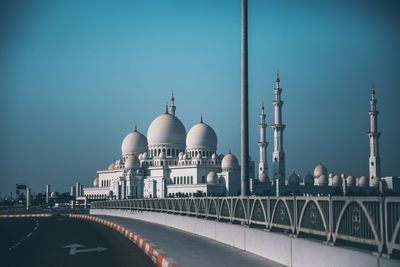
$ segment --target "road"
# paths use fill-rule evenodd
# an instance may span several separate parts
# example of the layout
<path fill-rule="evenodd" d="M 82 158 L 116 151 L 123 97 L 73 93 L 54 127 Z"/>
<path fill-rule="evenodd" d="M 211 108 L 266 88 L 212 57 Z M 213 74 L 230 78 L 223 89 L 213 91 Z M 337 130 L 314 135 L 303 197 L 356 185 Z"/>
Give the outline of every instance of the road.
<path fill-rule="evenodd" d="M 138 248 L 129 240 L 117 232 L 97 223 L 81 220 L 72 219 L 64 217 L 52 217 L 48 218 L 38 218 L 0 219 L 0 265 L 3 266 L 72 266 L 76 267 L 81 266 L 94 266 L 98 267 L 105 266 L 154 266 L 153 262 Z"/>

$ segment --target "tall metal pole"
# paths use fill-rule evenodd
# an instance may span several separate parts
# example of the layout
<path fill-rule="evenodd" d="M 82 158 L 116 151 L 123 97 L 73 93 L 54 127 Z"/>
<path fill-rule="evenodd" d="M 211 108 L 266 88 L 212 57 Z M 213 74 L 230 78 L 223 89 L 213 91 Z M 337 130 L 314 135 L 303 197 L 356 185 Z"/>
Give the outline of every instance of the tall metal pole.
<path fill-rule="evenodd" d="M 248 43 L 247 20 L 247 0 L 242 0 L 241 20 L 241 196 L 249 196 L 249 148 L 248 125 Z"/>

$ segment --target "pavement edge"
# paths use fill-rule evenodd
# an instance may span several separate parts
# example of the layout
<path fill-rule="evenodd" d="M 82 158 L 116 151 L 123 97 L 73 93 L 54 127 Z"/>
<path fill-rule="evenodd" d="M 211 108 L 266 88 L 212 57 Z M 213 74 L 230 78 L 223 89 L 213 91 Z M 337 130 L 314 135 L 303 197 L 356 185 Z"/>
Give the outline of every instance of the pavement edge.
<path fill-rule="evenodd" d="M 143 238 L 134 233 L 120 225 L 107 220 L 92 216 L 85 215 L 69 214 L 68 217 L 73 218 L 82 219 L 96 222 L 104 225 L 110 228 L 115 230 L 123 235 L 134 243 L 138 247 L 159 267 L 179 267 L 174 259 L 164 253 L 162 253 L 160 249 L 158 250 L 151 245 Z"/>

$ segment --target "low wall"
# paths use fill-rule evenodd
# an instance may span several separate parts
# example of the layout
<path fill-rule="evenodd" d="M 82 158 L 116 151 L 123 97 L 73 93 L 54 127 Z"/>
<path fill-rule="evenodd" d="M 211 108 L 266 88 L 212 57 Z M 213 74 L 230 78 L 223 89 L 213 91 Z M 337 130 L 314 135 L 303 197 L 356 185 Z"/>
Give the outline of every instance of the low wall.
<path fill-rule="evenodd" d="M 329 267 L 344 266 L 355 267 L 396 267 L 400 266 L 400 261 L 386 258 L 380 257 L 369 252 L 348 248 L 326 245 L 321 242 L 307 239 L 291 237 L 280 233 L 267 232 L 259 229 L 246 227 L 239 225 L 209 220 L 186 216 L 155 212 L 106 209 L 91 209 L 89 214 L 98 215 L 105 215 L 129 218 L 160 224 L 212 239 L 225 244 L 250 252 L 287 266 L 300 267 L 319 267 L 324 266 Z"/>

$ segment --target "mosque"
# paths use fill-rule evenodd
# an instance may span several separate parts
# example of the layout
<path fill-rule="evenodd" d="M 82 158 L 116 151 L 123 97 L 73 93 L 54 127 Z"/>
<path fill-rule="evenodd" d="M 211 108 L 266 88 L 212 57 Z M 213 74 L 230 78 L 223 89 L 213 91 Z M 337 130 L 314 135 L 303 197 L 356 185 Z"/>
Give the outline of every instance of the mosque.
<path fill-rule="evenodd" d="M 170 103 L 166 105 L 165 111 L 152 121 L 147 132 L 147 137 L 138 131 L 136 127 L 123 139 L 121 147 L 121 158 L 112 162 L 106 169 L 98 171 L 92 187 L 86 187 L 79 191 L 79 195 L 89 200 L 110 199 L 145 198 L 183 197 L 198 196 L 235 196 L 240 194 L 241 187 L 240 170 L 238 159 L 230 152 L 224 155 L 217 152 L 217 135 L 211 126 L 204 122 L 203 118 L 186 133 L 185 127 L 176 115 L 175 100 L 173 94 Z M 285 155 L 283 143 L 283 134 L 285 126 L 282 121 L 282 105 L 280 79 L 278 73 L 274 90 L 274 121 L 271 126 L 273 131 L 272 175 L 271 180 L 268 174 L 266 128 L 264 105 L 262 105 L 259 117 L 259 156 L 258 173 L 256 177 L 254 162 L 249 163 L 250 190 L 251 194 L 262 194 L 273 188 L 284 188 L 301 193 L 324 194 L 329 194 L 338 190 L 342 192 L 357 189 L 361 189 L 367 191 L 376 190 L 383 185 L 394 191 L 400 191 L 399 177 L 389 177 L 381 178 L 378 142 L 380 134 L 377 130 L 377 115 L 375 89 L 371 93 L 369 116 L 370 116 L 370 130 L 368 134 L 370 142 L 369 177 L 362 176 L 358 177 L 329 173 L 322 163 L 316 165 L 313 174 L 309 173 L 303 177 L 296 173 L 286 176 L 285 169 Z"/>
<path fill-rule="evenodd" d="M 93 183 L 93 187 L 83 188 L 83 194 L 89 199 L 101 199 L 112 198 L 116 199 L 135 198 L 162 198 L 170 196 L 194 196 L 217 195 L 223 196 L 236 195 L 240 192 L 240 168 L 237 158 L 230 152 L 225 155 L 217 153 L 217 146 L 218 138 L 212 127 L 202 120 L 203 118 L 186 133 L 185 127 L 176 115 L 175 97 L 172 95 L 170 105 L 166 107 L 165 111 L 153 120 L 147 131 L 147 137 L 141 133 L 136 128 L 125 137 L 121 146 L 121 158 L 111 163 L 106 170 L 99 170 Z"/>

